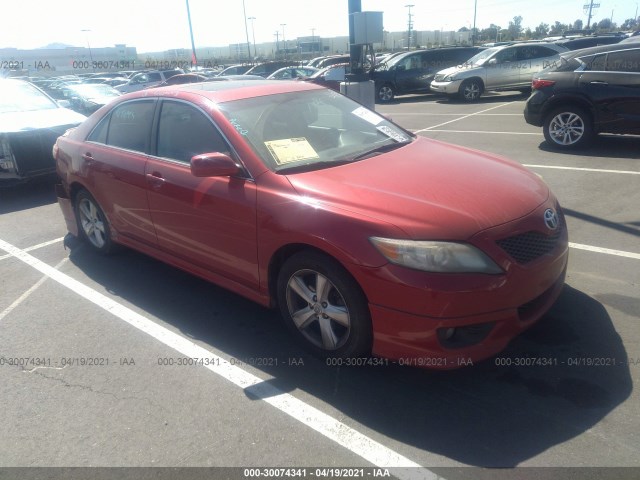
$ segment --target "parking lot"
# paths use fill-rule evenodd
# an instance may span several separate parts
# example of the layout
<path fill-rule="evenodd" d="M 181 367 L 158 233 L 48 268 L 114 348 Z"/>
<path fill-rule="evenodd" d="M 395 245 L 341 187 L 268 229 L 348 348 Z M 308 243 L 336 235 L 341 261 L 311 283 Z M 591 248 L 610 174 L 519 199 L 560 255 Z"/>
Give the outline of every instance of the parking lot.
<path fill-rule="evenodd" d="M 567 284 L 558 302 L 536 326 L 518 338 L 497 358 L 454 371 L 434 372 L 397 365 L 346 368 L 329 366 L 298 348 L 274 311 L 267 310 L 215 286 L 128 249 L 109 257 L 98 256 L 69 236 L 49 181 L 0 191 L 0 386 L 1 410 L 0 467 L 308 467 L 318 477 L 316 467 L 404 467 L 390 470 L 398 478 L 524 478 L 519 470 L 488 471 L 463 467 L 548 467 L 531 478 L 637 478 L 640 474 L 640 399 L 634 387 L 640 379 L 640 137 L 600 136 L 588 150 L 559 154 L 545 147 L 541 129 L 526 124 L 522 114 L 526 96 L 504 93 L 485 96 L 472 105 L 428 95 L 406 96 L 375 108 L 409 130 L 426 137 L 503 155 L 522 163 L 544 178 L 564 206 L 571 244 Z M 619 470 L 578 469 L 587 467 L 636 467 Z"/>

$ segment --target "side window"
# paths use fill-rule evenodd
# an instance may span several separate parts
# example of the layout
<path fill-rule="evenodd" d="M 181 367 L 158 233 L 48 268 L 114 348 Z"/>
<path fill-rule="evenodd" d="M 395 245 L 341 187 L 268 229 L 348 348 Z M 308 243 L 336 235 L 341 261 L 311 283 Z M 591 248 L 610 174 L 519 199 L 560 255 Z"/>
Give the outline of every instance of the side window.
<path fill-rule="evenodd" d="M 635 49 L 629 50 L 609 53 L 607 58 L 606 67 L 606 71 L 628 72 L 635 73 L 640 73 L 640 49 Z"/>
<path fill-rule="evenodd" d="M 110 115 L 106 115 L 93 130 L 88 137 L 87 140 L 88 141 L 104 144 L 106 144 L 107 136 L 107 132 L 109 124 Z"/>
<path fill-rule="evenodd" d="M 508 48 L 510 49 L 505 49 L 497 53 L 494 58 L 497 60 L 497 63 L 511 62 L 516 61 L 516 56 L 517 50 L 514 48 Z"/>
<path fill-rule="evenodd" d="M 128 102 L 118 106 L 111 112 L 109 126 L 106 140 L 106 144 L 112 146 L 142 152 L 146 152 L 154 111 L 155 101 L 151 100 L 138 101 Z"/>
<path fill-rule="evenodd" d="M 222 136 L 207 117 L 203 113 L 191 106 L 180 102 L 164 101 L 161 110 L 158 129 L 157 156 L 178 160 L 188 163 L 193 156 L 205 153 L 220 152 L 228 152 L 229 149 Z"/>
<path fill-rule="evenodd" d="M 162 81 L 162 78 L 160 73 L 158 72 L 150 72 L 147 77 L 147 81 L 151 82 Z"/>
<path fill-rule="evenodd" d="M 588 57 L 580 59 L 586 64 L 584 70 L 587 71 L 604 71 L 605 67 L 607 54 L 603 53 L 604 54 L 595 55 Z"/>

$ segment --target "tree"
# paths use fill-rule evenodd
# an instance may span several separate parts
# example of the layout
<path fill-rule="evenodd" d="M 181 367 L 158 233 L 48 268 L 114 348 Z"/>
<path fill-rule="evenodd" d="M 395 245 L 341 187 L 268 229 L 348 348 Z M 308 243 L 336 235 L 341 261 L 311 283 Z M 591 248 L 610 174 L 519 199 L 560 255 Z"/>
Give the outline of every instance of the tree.
<path fill-rule="evenodd" d="M 547 36 L 548 36 L 549 30 L 549 25 L 545 23 L 540 23 L 535 29 L 533 33 L 533 38 L 537 39 L 541 39 Z"/>
<path fill-rule="evenodd" d="M 577 19 L 573 24 L 573 29 L 575 30 L 579 30 L 583 29 L 583 22 L 581 19 Z"/>
<path fill-rule="evenodd" d="M 608 18 L 606 18 L 597 23 L 594 23 L 593 28 L 595 30 L 599 32 L 606 32 L 610 31 L 615 30 L 617 29 L 617 25 Z"/>
<path fill-rule="evenodd" d="M 558 21 L 556 21 L 554 25 L 551 28 L 548 33 L 548 35 L 554 36 L 555 35 L 562 35 L 564 31 L 569 29 L 569 28 L 567 24 L 563 24 Z"/>
<path fill-rule="evenodd" d="M 508 37 L 511 41 L 520 38 L 522 31 L 522 22 L 523 16 L 515 16 L 512 21 L 509 22 L 508 31 Z"/>
<path fill-rule="evenodd" d="M 624 23 L 619 27 L 623 30 L 634 30 L 638 29 L 639 25 L 638 19 L 631 18 L 627 19 L 626 19 Z"/>

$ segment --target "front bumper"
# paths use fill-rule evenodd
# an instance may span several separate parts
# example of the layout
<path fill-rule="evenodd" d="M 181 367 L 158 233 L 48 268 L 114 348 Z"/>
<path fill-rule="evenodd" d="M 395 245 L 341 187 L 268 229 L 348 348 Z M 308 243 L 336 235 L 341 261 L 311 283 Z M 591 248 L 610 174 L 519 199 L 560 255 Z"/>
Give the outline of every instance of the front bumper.
<path fill-rule="evenodd" d="M 499 353 L 515 337 L 538 321 L 551 307 L 562 291 L 568 263 L 568 235 L 563 215 L 554 199 L 550 198 L 525 217 L 478 233 L 469 241 L 496 261 L 505 272 L 498 275 L 474 274 L 435 274 L 413 270 L 390 264 L 377 268 L 364 269 L 356 273 L 357 280 L 363 287 L 369 301 L 374 337 L 372 354 L 410 365 L 440 369 L 453 369 L 486 359 Z M 550 208 L 555 208 L 560 219 L 557 230 L 550 231 L 543 224 L 543 213 Z M 530 251 L 536 252 L 536 256 L 526 256 Z"/>
<path fill-rule="evenodd" d="M 437 81 L 434 79 L 431 83 L 429 87 L 431 91 L 438 93 L 451 95 L 458 94 L 460 86 L 463 81 L 462 79 L 458 80 L 448 81 Z"/>

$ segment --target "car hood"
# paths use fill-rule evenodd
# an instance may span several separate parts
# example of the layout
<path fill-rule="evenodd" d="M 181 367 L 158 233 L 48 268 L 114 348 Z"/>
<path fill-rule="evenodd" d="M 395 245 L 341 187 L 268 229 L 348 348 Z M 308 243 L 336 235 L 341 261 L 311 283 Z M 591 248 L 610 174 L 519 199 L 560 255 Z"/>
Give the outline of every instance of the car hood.
<path fill-rule="evenodd" d="M 478 232 L 525 216 L 549 198 L 549 189 L 539 177 L 519 164 L 498 156 L 419 137 L 412 143 L 395 151 L 353 163 L 322 170 L 288 175 L 288 179 L 299 195 L 312 198 L 316 201 L 392 224 L 406 232 L 410 239 L 447 239 L 466 240 Z"/>
<path fill-rule="evenodd" d="M 436 73 L 439 75 L 449 75 L 454 73 L 465 72 L 473 72 L 477 71 L 482 70 L 483 66 L 482 64 L 462 64 L 460 65 L 451 67 L 441 70 Z"/>
<path fill-rule="evenodd" d="M 7 133 L 50 128 L 58 126 L 77 125 L 86 119 L 85 116 L 71 110 L 64 108 L 54 108 L 51 109 L 31 111 L 9 112 L 0 114 L 0 132 Z"/>

